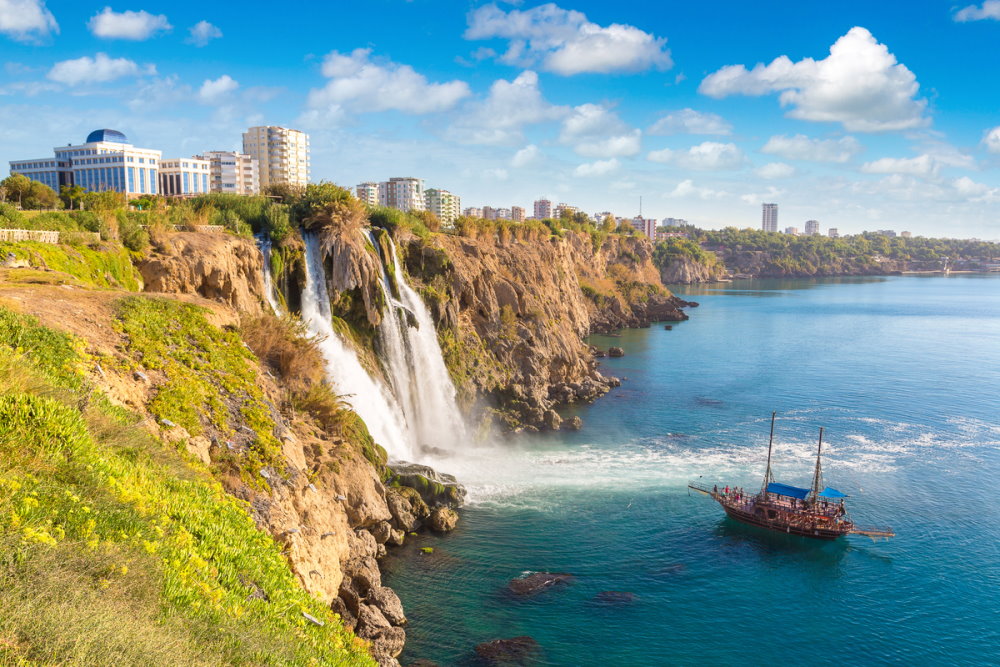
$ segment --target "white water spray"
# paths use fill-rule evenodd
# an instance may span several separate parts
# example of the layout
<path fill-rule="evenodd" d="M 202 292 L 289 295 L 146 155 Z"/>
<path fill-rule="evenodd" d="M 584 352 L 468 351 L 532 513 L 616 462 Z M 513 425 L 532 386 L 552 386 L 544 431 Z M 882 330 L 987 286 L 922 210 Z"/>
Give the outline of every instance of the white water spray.
<path fill-rule="evenodd" d="M 314 234 L 303 233 L 306 250 L 306 283 L 302 296 L 301 316 L 309 332 L 320 340 L 320 348 L 326 362 L 328 377 L 336 389 L 363 419 L 374 439 L 386 449 L 392 459 L 410 459 L 414 450 L 412 437 L 406 424 L 403 412 L 390 391 L 370 375 L 360 362 L 355 352 L 341 340 L 333 328 L 325 274 L 318 240 Z"/>
<path fill-rule="evenodd" d="M 445 365 L 434 324 L 428 309 L 419 295 L 408 285 L 400 268 L 396 248 L 390 235 L 386 234 L 390 256 L 379 262 L 382 269 L 382 289 L 387 305 L 382 322 L 378 329 L 385 363 L 396 398 L 403 409 L 412 434 L 416 438 L 415 449 L 428 448 L 457 452 L 467 445 L 466 428 L 456 401 L 456 390 Z M 380 246 L 373 231 L 368 229 L 367 236 L 377 251 Z M 393 286 L 387 266 L 391 267 L 398 299 L 394 295 Z"/>
<path fill-rule="evenodd" d="M 279 302 L 277 298 L 272 276 L 271 265 L 271 239 L 265 234 L 257 238 L 259 248 L 263 257 L 263 278 L 265 294 L 267 300 L 274 314 L 280 317 L 283 313 Z"/>

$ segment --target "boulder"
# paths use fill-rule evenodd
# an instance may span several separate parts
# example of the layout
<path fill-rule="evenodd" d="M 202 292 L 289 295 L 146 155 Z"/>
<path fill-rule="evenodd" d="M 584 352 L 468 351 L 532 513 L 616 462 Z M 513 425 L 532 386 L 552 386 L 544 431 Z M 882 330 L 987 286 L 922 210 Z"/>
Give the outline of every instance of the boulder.
<path fill-rule="evenodd" d="M 383 545 L 390 540 L 393 530 L 392 526 L 386 521 L 381 521 L 376 523 L 369 529 L 371 534 L 378 545 Z"/>
<path fill-rule="evenodd" d="M 406 624 L 407 622 L 400 599 L 394 591 L 390 588 L 382 586 L 380 587 L 372 588 L 368 595 L 368 603 L 378 608 L 386 619 L 393 625 L 397 626 Z"/>
<path fill-rule="evenodd" d="M 376 659 L 381 667 L 395 667 L 399 665 L 396 659 L 401 653 L 405 644 L 405 631 L 400 627 L 381 628 L 368 638 L 371 643 L 372 656 Z"/>
<path fill-rule="evenodd" d="M 353 632 L 357 625 L 357 618 L 347 607 L 346 603 L 340 597 L 336 597 L 332 601 L 330 605 L 331 610 L 340 616 L 343 625 L 348 631 Z"/>
<path fill-rule="evenodd" d="M 508 590 L 516 595 L 522 596 L 533 595 L 557 585 L 568 583 L 574 579 L 573 575 L 567 573 L 533 572 L 512 580 L 508 584 Z"/>
<path fill-rule="evenodd" d="M 558 413 L 550 409 L 544 412 L 543 423 L 546 429 L 551 430 L 558 430 L 563 420 Z"/>
<path fill-rule="evenodd" d="M 623 348 L 619 347 L 611 347 L 608 351 L 608 356 L 614 358 L 619 358 L 625 355 Z"/>
<path fill-rule="evenodd" d="M 457 512 L 450 508 L 446 507 L 437 507 L 432 511 L 427 523 L 431 530 L 438 532 L 449 532 L 455 528 L 459 518 Z"/>
<path fill-rule="evenodd" d="M 407 531 L 415 530 L 419 524 L 419 520 L 414 516 L 410 502 L 400 493 L 394 488 L 388 488 L 386 495 L 387 504 L 395 524 L 401 529 Z"/>
<path fill-rule="evenodd" d="M 514 638 L 494 640 L 477 645 L 475 651 L 478 656 L 490 664 L 497 664 L 524 663 L 537 655 L 540 647 L 534 639 L 528 636 L 519 636 Z"/>
<path fill-rule="evenodd" d="M 577 431 L 581 429 L 583 424 L 582 419 L 578 416 L 574 416 L 562 422 L 562 428 L 564 430 Z"/>
<path fill-rule="evenodd" d="M 411 488 L 417 491 L 423 501 L 430 507 L 442 505 L 453 507 L 459 507 L 464 503 L 467 492 L 454 476 L 438 472 L 428 466 L 401 461 L 389 464 L 389 468 L 394 474 L 390 484 Z"/>

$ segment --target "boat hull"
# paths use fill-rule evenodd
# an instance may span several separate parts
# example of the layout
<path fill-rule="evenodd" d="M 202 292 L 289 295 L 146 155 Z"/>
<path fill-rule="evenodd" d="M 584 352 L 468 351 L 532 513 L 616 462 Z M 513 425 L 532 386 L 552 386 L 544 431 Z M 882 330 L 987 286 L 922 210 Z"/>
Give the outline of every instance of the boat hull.
<path fill-rule="evenodd" d="M 822 540 L 835 540 L 850 531 L 819 527 L 799 526 L 773 521 L 733 507 L 720 503 L 728 516 L 742 523 L 782 533 Z"/>

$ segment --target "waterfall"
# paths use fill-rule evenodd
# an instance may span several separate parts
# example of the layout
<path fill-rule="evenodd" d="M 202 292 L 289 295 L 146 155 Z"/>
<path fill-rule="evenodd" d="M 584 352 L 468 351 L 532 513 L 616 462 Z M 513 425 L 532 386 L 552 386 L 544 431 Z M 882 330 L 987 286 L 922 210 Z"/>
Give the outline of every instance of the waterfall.
<path fill-rule="evenodd" d="M 327 376 L 337 391 L 363 419 L 375 441 L 384 447 L 392 459 L 409 459 L 412 455 L 414 442 L 406 423 L 404 414 L 391 392 L 373 378 L 361 364 L 355 352 L 343 342 L 333 328 L 325 273 L 318 241 L 314 233 L 303 233 L 306 250 L 306 283 L 302 298 L 301 316 L 309 332 L 318 338 L 327 368 Z"/>
<path fill-rule="evenodd" d="M 387 305 L 379 332 L 383 359 L 396 397 L 403 410 L 412 435 L 416 438 L 416 450 L 433 448 L 453 452 L 461 449 L 467 440 L 465 425 L 456 401 L 456 390 L 444 363 L 434 324 L 429 311 L 421 298 L 407 283 L 399 264 L 397 251 L 390 235 L 386 234 L 390 256 L 382 258 L 382 288 Z M 381 256 L 379 241 L 372 230 L 367 230 L 367 236 Z"/>
<path fill-rule="evenodd" d="M 258 245 L 263 257 L 263 277 L 265 296 L 275 315 L 282 315 L 282 309 L 276 296 L 271 267 L 271 239 L 266 233 L 257 237 Z"/>

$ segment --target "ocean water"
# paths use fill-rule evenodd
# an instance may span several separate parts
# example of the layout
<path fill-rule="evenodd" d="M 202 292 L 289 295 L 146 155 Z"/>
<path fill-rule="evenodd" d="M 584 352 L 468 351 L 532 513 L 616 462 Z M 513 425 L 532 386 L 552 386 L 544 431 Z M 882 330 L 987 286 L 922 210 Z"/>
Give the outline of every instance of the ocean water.
<path fill-rule="evenodd" d="M 609 372 L 628 378 L 622 387 L 591 405 L 574 409 L 586 422 L 583 432 L 511 440 L 438 465 L 467 482 L 472 498 L 454 534 L 418 538 L 385 560 L 386 580 L 402 597 L 410 622 L 402 664 L 421 657 L 445 665 L 474 665 L 476 643 L 527 634 L 539 642 L 541 665 L 1000 664 L 1000 275 L 799 281 L 757 281 L 680 291 L 701 304 L 686 322 L 592 339 L 599 346 L 620 345 L 627 356 L 603 361 Z M 686 491 L 688 480 L 759 488 L 765 463 L 770 413 L 778 411 L 774 468 L 778 481 L 809 486 L 818 428 L 824 426 L 824 480 L 849 495 L 848 507 L 857 523 L 890 524 L 898 537 L 877 543 L 856 535 L 830 543 L 776 534 L 734 523 L 707 497 Z M 568 572 L 573 583 L 520 600 L 503 590 L 508 580 L 528 571 Z M 632 604 L 606 605 L 593 599 L 602 591 L 632 591 Z"/>

